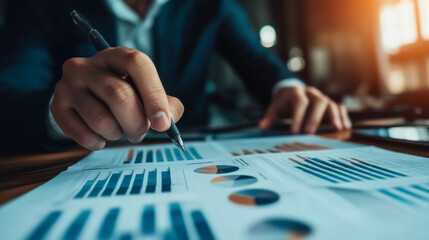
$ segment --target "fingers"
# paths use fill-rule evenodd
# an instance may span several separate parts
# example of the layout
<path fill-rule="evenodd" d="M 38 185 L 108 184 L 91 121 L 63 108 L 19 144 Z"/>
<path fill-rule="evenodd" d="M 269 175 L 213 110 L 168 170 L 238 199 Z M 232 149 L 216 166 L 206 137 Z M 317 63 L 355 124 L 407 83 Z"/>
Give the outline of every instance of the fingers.
<path fill-rule="evenodd" d="M 117 140 L 123 135 L 122 131 L 117 122 L 112 114 L 109 109 L 97 99 L 88 91 L 82 91 L 79 95 L 74 98 L 73 107 L 87 125 L 96 133 L 108 140 Z"/>
<path fill-rule="evenodd" d="M 86 81 L 88 89 L 110 108 L 110 110 L 122 130 L 126 135 L 130 142 L 137 143 L 142 141 L 146 133 L 150 129 L 150 124 L 147 119 L 145 112 L 138 96 L 132 86 L 121 78 L 111 73 L 102 71 L 98 71 L 92 74 L 98 77 L 90 78 Z"/>
<path fill-rule="evenodd" d="M 280 117 L 285 117 L 288 113 L 292 112 L 292 119 L 291 132 L 295 134 L 299 133 L 302 125 L 303 125 L 306 118 L 305 127 L 304 126 L 305 132 L 312 134 L 315 133 L 326 114 L 329 118 L 332 125 L 336 130 L 351 129 L 351 122 L 346 109 L 343 105 L 337 104 L 317 89 L 313 87 L 287 87 L 277 92 L 276 97 L 268 109 L 264 117 L 259 124 L 260 128 L 264 130 L 270 127 Z"/>
<path fill-rule="evenodd" d="M 278 113 L 276 102 L 273 102 L 269 107 L 263 119 L 259 122 L 259 126 L 262 130 L 266 130 L 268 129 L 277 121 L 278 117 L 277 113 Z"/>
<path fill-rule="evenodd" d="M 103 51 L 94 56 L 98 63 L 113 70 L 122 75 L 129 75 L 136 85 L 143 102 L 146 115 L 150 122 L 153 129 L 157 131 L 165 131 L 169 129 L 171 121 L 170 120 L 170 111 L 168 99 L 159 77 L 156 69 L 153 63 L 148 56 L 136 50 L 125 48 L 112 48 Z M 123 100 L 135 101 L 133 96 L 128 95 L 131 91 L 124 89 L 125 93 L 118 92 L 126 98 Z"/>
<path fill-rule="evenodd" d="M 262 130 L 267 130 L 280 118 L 285 117 L 285 116 L 290 104 L 289 102 L 289 98 L 292 97 L 288 94 L 284 94 L 285 90 L 287 91 L 288 89 L 280 89 L 282 90 L 277 91 L 275 98 L 271 105 L 268 108 L 264 117 L 259 123 L 259 128 Z"/>
<path fill-rule="evenodd" d="M 331 101 L 330 101 L 328 105 L 328 113 L 331 124 L 335 129 L 339 131 L 344 129 L 344 126 L 343 121 L 342 121 L 339 107 L 335 102 Z"/>
<path fill-rule="evenodd" d="M 337 104 L 322 93 L 318 90 L 312 87 L 308 87 L 306 92 L 311 102 L 312 107 L 309 111 L 308 115 L 309 115 L 305 129 L 309 133 L 314 134 L 319 126 L 325 114 L 327 114 L 331 122 L 331 124 L 336 130 L 351 129 L 351 122 L 348 116 L 346 108 L 342 105 Z"/>
<path fill-rule="evenodd" d="M 343 124 L 346 129 L 351 129 L 352 127 L 352 123 L 347 111 L 346 107 L 342 104 L 338 104 L 340 105 L 338 106 L 341 118 Z"/>
<path fill-rule="evenodd" d="M 63 66 L 63 77 L 57 84 L 54 98 L 52 102 L 53 115 L 59 122 L 60 127 L 68 135 L 84 146 L 93 149 L 97 149 L 104 146 L 106 140 L 116 140 L 124 133 L 133 144 L 141 141 L 150 127 L 158 131 L 165 131 L 170 128 L 171 118 L 176 122 L 181 118 L 184 109 L 182 104 L 177 98 L 167 97 L 154 65 L 150 59 L 142 53 L 132 49 L 124 48 L 112 48 L 101 52 L 90 58 L 73 58 L 66 61 Z M 74 129 L 84 129 L 81 134 Z M 69 118 L 63 118 L 66 111 Z M 131 77 L 134 80 L 128 80 L 127 76 Z"/>
<path fill-rule="evenodd" d="M 269 128 L 281 117 L 285 117 L 286 113 L 292 109 L 292 120 L 291 131 L 295 134 L 299 133 L 302 123 L 306 114 L 307 109 L 309 104 L 309 100 L 305 92 L 305 88 L 299 87 L 294 87 L 292 88 L 286 88 L 279 91 L 275 99 L 268 109 L 265 116 L 261 121 L 259 125 L 261 129 L 265 130 Z"/>
<path fill-rule="evenodd" d="M 53 104 L 51 104 L 51 111 L 53 115 L 56 122 L 63 131 L 66 134 L 75 141 L 82 146 L 90 150 L 98 150 L 102 149 L 105 145 L 105 140 L 89 128 L 74 110 L 68 107 L 64 106 L 60 106 L 53 101 Z"/>
<path fill-rule="evenodd" d="M 309 104 L 309 100 L 305 93 L 304 89 L 300 87 L 299 91 L 297 88 L 296 93 L 296 100 L 294 101 L 293 108 L 293 112 L 291 130 L 293 134 L 297 134 L 299 133 Z"/>

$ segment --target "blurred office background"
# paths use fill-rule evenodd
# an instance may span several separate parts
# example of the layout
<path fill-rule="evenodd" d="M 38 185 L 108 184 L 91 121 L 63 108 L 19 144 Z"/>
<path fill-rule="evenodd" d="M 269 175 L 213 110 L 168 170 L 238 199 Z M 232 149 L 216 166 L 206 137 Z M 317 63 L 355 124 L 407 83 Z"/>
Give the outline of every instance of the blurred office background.
<path fill-rule="evenodd" d="M 393 103 L 398 105 L 416 107 L 429 113 L 429 0 L 266 0 L 236 0 L 246 11 L 255 34 L 259 37 L 262 45 L 279 56 L 287 67 L 309 85 L 316 86 L 335 100 L 345 102 L 351 111 L 361 111 L 368 107 L 383 107 L 386 111 L 385 99 L 397 99 Z M 248 96 L 241 81 L 230 66 L 217 55 L 212 64 L 212 74 L 207 89 L 211 94 L 212 125 L 222 125 L 259 119 L 264 112 L 262 107 Z M 2 11 L 6 9 L 5 0 L 0 0 L 0 27 L 4 21 Z"/>
<path fill-rule="evenodd" d="M 398 98 L 397 104 L 412 104 L 427 107 L 429 103 L 429 0 L 363 0 L 355 1 L 333 0 L 237 0 L 247 12 L 255 33 L 259 36 L 262 45 L 274 52 L 281 58 L 286 66 L 309 85 L 314 85 L 338 101 L 345 100 L 350 109 L 362 109 L 362 101 L 368 105 L 377 106 L 361 99 L 372 97 L 377 99 Z M 238 117 L 234 108 L 239 107 L 241 116 L 255 112 L 254 105 L 242 90 L 242 86 L 228 64 L 216 58 L 213 65 L 213 80 L 207 89 L 213 93 L 213 103 L 229 108 L 230 112 L 222 115 L 228 117 L 216 120 L 222 121 Z"/>

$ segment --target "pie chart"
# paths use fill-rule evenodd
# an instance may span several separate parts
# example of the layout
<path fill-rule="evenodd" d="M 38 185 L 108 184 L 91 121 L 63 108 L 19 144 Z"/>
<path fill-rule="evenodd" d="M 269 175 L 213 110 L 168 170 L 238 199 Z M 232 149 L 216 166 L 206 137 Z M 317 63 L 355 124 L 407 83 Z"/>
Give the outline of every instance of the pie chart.
<path fill-rule="evenodd" d="M 263 240 L 267 239 L 274 240 L 300 240 L 304 239 L 311 233 L 311 229 L 308 225 L 298 221 L 290 219 L 276 218 L 266 220 L 255 225 L 250 229 L 249 234 L 249 239 L 254 240 Z"/>
<path fill-rule="evenodd" d="M 234 172 L 238 170 L 239 170 L 239 168 L 235 166 L 225 165 L 215 165 L 211 166 L 208 166 L 195 169 L 194 172 L 204 174 L 222 174 Z"/>
<path fill-rule="evenodd" d="M 257 182 L 258 181 L 256 177 L 244 175 L 230 175 L 228 176 L 223 176 L 217 177 L 211 180 L 211 184 L 212 182 L 215 186 L 224 187 L 237 187 L 249 185 Z"/>
<path fill-rule="evenodd" d="M 229 200 L 234 203 L 241 205 L 250 206 L 261 206 L 270 204 L 274 203 L 279 200 L 280 196 L 277 193 L 270 190 L 262 189 L 248 189 L 246 190 L 242 190 L 229 195 Z"/>

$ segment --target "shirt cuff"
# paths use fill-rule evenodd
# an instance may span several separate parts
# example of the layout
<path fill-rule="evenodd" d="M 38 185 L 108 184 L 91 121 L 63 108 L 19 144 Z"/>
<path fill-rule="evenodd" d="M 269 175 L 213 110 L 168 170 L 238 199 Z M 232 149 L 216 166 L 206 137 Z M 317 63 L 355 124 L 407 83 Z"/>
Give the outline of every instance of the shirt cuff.
<path fill-rule="evenodd" d="M 61 129 L 56 122 L 49 108 L 48 113 L 49 114 L 47 123 L 48 125 L 47 129 L 48 135 L 51 139 L 56 140 L 63 140 L 69 138 Z M 50 106 L 54 96 L 52 95 L 49 105 Z"/>
<path fill-rule="evenodd" d="M 278 82 L 274 87 L 272 92 L 272 96 L 275 96 L 278 90 L 285 87 L 305 87 L 306 85 L 304 82 L 297 78 L 286 78 L 288 79 L 283 79 Z"/>

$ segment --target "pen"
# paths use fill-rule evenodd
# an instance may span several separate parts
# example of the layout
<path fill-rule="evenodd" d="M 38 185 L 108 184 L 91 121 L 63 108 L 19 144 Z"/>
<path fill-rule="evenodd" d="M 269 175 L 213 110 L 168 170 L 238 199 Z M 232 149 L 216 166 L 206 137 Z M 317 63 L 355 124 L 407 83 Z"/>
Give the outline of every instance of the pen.
<path fill-rule="evenodd" d="M 95 29 L 83 15 L 79 13 L 75 10 L 70 13 L 74 23 L 85 31 L 89 36 L 90 40 L 95 47 L 97 51 L 101 51 L 111 47 L 106 41 L 103 36 L 99 33 L 97 29 Z M 166 133 L 174 144 L 183 151 L 185 151 L 184 144 L 176 125 L 171 118 L 171 126 L 166 132 Z M 129 77 L 127 77 L 127 81 L 131 84 L 133 88 L 137 91 L 137 88 L 133 80 Z M 140 102 L 142 100 L 139 94 Z"/>

